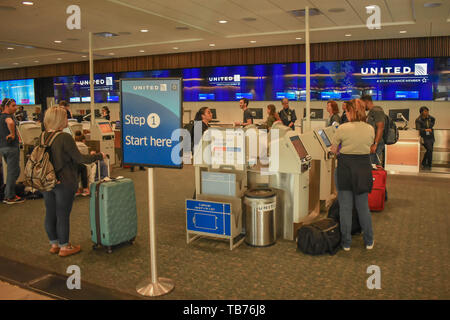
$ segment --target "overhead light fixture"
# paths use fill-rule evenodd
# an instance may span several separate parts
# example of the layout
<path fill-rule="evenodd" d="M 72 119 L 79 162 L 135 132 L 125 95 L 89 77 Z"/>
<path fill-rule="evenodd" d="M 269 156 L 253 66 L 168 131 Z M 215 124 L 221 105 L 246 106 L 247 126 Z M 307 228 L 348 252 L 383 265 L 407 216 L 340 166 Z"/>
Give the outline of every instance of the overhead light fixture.
<path fill-rule="evenodd" d="M 255 40 L 251 40 L 250 43 L 256 43 L 256 41 Z"/>
<path fill-rule="evenodd" d="M 145 33 L 149 31 L 148 29 L 141 29 L 140 32 Z"/>
<path fill-rule="evenodd" d="M 180 48 L 176 47 L 173 47 L 174 50 L 178 50 Z"/>
<path fill-rule="evenodd" d="M 297 37 L 296 40 L 301 40 L 302 38 L 301 37 Z"/>
<path fill-rule="evenodd" d="M 12 47 L 8 47 L 7 50 L 14 50 L 14 48 Z"/>
<path fill-rule="evenodd" d="M 399 33 L 403 34 L 408 32 L 405 30 L 401 30 L 403 31 L 399 31 Z"/>
<path fill-rule="evenodd" d="M 247 22 L 253 22 L 257 20 L 256 18 L 252 17 L 246 17 L 241 19 Z"/>
<path fill-rule="evenodd" d="M 139 50 L 140 53 L 144 53 L 146 51 L 144 50 Z"/>
<path fill-rule="evenodd" d="M 333 13 L 338 13 L 346 11 L 344 8 L 332 8 L 327 11 Z"/>
<path fill-rule="evenodd" d="M 59 44 L 63 42 L 60 40 L 55 40 L 54 43 L 58 43 Z"/>
<path fill-rule="evenodd" d="M 97 32 L 99 33 L 94 33 L 94 36 L 97 36 L 106 38 L 110 38 L 118 36 L 119 35 L 111 32 Z"/>
<path fill-rule="evenodd" d="M 58 61 L 61 61 L 63 59 L 61 58 L 57 58 Z"/>
<path fill-rule="evenodd" d="M 221 21 L 217 21 L 222 24 L 225 24 L 229 21 L 225 20 L 219 20 Z"/>
<path fill-rule="evenodd" d="M 85 55 L 83 55 L 82 58 L 87 58 L 87 56 Z"/>
<path fill-rule="evenodd" d="M 34 5 L 34 3 L 30 1 L 23 1 L 22 4 L 25 5 L 30 6 Z"/>
<path fill-rule="evenodd" d="M 306 13 L 306 11 L 305 9 L 302 9 L 298 10 L 292 10 L 287 13 L 289 13 L 293 15 L 293 16 L 298 18 L 299 17 L 305 17 Z M 319 9 L 315 8 L 310 8 L 308 14 L 310 15 L 308 16 L 313 16 L 320 15 L 321 13 L 321 11 Z"/>
<path fill-rule="evenodd" d="M 353 35 L 349 34 L 345 34 L 346 37 L 351 37 Z"/>
<path fill-rule="evenodd" d="M 424 7 L 429 8 L 433 8 L 438 7 L 442 5 L 442 3 L 433 3 L 429 2 L 431 3 L 426 3 L 425 2 Z"/>
<path fill-rule="evenodd" d="M 215 47 L 215 44 L 209 44 L 210 47 Z"/>
<path fill-rule="evenodd" d="M 36 63 L 39 63 L 39 61 L 37 60 L 33 61 Z"/>
<path fill-rule="evenodd" d="M 14 62 L 13 65 L 18 65 L 20 63 Z"/>

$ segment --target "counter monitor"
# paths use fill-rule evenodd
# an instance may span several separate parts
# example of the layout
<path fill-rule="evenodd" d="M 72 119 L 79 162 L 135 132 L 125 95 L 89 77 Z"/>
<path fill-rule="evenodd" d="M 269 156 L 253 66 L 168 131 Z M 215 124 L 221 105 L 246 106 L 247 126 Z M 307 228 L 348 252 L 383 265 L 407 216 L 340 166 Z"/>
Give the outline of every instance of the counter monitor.
<path fill-rule="evenodd" d="M 111 127 L 109 123 L 107 122 L 99 122 L 98 125 L 102 133 L 104 134 L 108 133 L 112 133 L 113 132 Z"/>
<path fill-rule="evenodd" d="M 291 137 L 290 138 L 290 139 L 300 158 L 301 159 L 305 159 L 308 154 L 305 148 L 298 135 L 296 135 Z"/>
<path fill-rule="evenodd" d="M 324 131 L 325 130 L 318 130 L 318 132 L 320 136 L 322 139 L 322 140 L 327 148 L 331 146 L 331 143 L 329 139 L 328 138 L 328 137 Z"/>

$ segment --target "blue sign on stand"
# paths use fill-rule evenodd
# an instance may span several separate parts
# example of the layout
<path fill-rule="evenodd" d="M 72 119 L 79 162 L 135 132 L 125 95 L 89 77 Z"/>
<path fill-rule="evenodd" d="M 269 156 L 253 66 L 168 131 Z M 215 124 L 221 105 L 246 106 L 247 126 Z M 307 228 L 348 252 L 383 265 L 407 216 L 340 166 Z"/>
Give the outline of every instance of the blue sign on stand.
<path fill-rule="evenodd" d="M 221 203 L 208 201 L 186 200 L 187 230 L 190 231 L 206 233 L 229 236 L 231 235 L 231 229 L 230 225 L 231 221 L 231 205 L 227 203 Z"/>
<path fill-rule="evenodd" d="M 151 167 L 161 167 L 182 168 L 181 156 L 172 151 L 178 145 L 178 140 L 173 140 L 175 130 L 182 128 L 182 82 L 180 78 L 157 78 L 153 79 L 120 79 L 121 107 L 122 141 L 123 163 L 127 165 L 137 165 Z"/>

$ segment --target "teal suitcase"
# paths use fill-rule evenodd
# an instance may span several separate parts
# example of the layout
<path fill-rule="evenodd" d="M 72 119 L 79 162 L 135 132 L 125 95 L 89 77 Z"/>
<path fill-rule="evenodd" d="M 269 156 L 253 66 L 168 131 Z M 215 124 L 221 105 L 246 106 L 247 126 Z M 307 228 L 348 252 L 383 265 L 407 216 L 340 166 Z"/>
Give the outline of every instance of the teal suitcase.
<path fill-rule="evenodd" d="M 90 215 L 91 237 L 94 244 L 94 249 L 101 245 L 106 248 L 108 253 L 112 253 L 112 247 L 128 242 L 133 243 L 137 233 L 137 217 L 136 202 L 134 184 L 132 180 L 128 178 L 123 178 L 109 181 L 98 181 L 91 184 L 90 191 L 91 195 L 90 202 Z"/>

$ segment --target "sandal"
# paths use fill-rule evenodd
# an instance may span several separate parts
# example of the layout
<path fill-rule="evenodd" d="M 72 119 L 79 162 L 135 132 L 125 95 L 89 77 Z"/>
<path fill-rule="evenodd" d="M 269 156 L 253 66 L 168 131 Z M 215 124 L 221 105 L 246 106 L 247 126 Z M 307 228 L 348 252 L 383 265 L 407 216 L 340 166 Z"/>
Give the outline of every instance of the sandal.
<path fill-rule="evenodd" d="M 81 249 L 80 245 L 73 246 L 70 244 L 67 246 L 60 249 L 62 250 L 59 250 L 59 256 L 62 257 L 63 257 L 75 254 L 81 251 Z"/>

